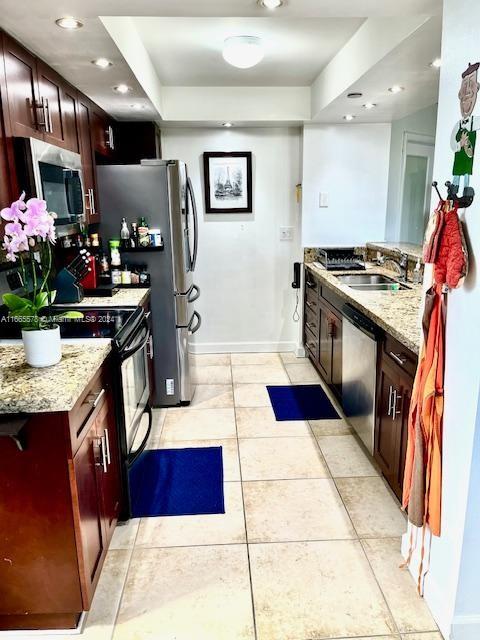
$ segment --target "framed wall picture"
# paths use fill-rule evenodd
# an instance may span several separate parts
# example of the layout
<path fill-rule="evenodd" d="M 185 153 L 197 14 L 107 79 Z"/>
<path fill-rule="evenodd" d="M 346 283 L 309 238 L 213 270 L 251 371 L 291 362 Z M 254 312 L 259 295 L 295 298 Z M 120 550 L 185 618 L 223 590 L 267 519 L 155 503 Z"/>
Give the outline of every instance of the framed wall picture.
<path fill-rule="evenodd" d="M 204 156 L 205 210 L 206 214 L 225 213 L 252 213 L 252 152 L 205 152 Z"/>

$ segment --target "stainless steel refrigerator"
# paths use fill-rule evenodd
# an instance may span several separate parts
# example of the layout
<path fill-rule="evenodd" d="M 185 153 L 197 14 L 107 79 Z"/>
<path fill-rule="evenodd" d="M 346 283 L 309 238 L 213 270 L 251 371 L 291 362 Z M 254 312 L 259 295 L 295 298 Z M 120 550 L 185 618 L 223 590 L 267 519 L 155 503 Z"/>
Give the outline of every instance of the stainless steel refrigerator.
<path fill-rule="evenodd" d="M 123 260 L 130 266 L 145 265 L 151 276 L 151 313 L 154 353 L 155 389 L 153 406 L 171 406 L 188 403 L 192 400 L 193 388 L 190 377 L 191 336 L 201 328 L 201 317 L 193 307 L 201 292 L 193 280 L 198 248 L 198 221 L 194 194 L 185 163 L 179 161 L 145 160 L 139 165 L 121 165 L 101 166 L 97 167 L 98 187 L 101 215 L 100 234 L 106 244 L 110 238 L 120 238 L 121 221 L 124 216 L 129 224 L 144 215 L 150 228 L 160 228 L 164 243 L 163 251 L 149 251 L 141 249 L 123 254 Z"/>

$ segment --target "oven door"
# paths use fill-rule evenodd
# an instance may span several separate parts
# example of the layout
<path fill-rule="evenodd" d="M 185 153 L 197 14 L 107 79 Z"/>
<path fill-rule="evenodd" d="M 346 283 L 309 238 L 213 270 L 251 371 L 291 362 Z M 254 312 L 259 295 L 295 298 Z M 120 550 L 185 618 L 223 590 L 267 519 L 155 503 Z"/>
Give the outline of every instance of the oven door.
<path fill-rule="evenodd" d="M 149 359 L 150 355 L 149 348 L 151 341 L 151 334 L 148 320 L 146 316 L 140 327 L 120 352 L 121 383 L 122 397 L 122 406 L 125 428 L 126 449 L 127 459 L 132 455 L 132 447 L 139 429 L 142 417 L 147 410 L 150 393 L 149 372 Z"/>

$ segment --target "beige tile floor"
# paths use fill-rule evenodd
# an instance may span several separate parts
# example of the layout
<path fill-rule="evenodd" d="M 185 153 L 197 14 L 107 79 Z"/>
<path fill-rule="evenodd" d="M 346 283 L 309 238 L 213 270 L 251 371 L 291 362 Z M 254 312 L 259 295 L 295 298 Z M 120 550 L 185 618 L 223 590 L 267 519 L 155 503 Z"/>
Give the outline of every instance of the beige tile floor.
<path fill-rule="evenodd" d="M 86 640 L 320 640 L 324 638 L 370 640 L 442 640 L 436 626 L 409 573 L 401 568 L 400 538 L 406 527 L 404 514 L 345 420 L 276 423 L 264 384 L 320 382 L 311 364 L 290 354 L 223 354 L 195 356 L 196 395 L 190 407 L 156 411 L 151 448 L 223 446 L 226 514 L 217 515 L 138 519 L 117 527 L 84 633 Z"/>

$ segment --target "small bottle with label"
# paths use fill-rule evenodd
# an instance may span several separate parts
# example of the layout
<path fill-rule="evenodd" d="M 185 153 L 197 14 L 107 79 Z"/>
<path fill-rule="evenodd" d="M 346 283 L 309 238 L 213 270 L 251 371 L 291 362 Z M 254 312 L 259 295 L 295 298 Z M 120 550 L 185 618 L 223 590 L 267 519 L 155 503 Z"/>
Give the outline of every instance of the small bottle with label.
<path fill-rule="evenodd" d="M 149 228 L 145 217 L 143 216 L 139 219 L 138 232 L 138 247 L 148 247 L 150 244 Z"/>
<path fill-rule="evenodd" d="M 125 285 L 130 285 L 131 283 L 131 272 L 127 265 L 125 265 L 124 269 L 121 273 L 121 283 Z"/>
<path fill-rule="evenodd" d="M 130 243 L 132 248 L 136 248 L 138 245 L 138 226 L 136 222 L 132 222 L 131 225 L 130 239 Z"/>
<path fill-rule="evenodd" d="M 122 220 L 120 234 L 122 248 L 130 248 L 130 231 L 125 217 L 123 217 Z"/>

